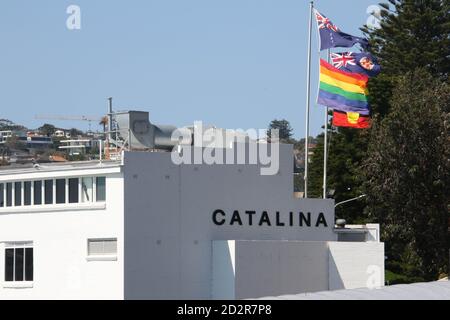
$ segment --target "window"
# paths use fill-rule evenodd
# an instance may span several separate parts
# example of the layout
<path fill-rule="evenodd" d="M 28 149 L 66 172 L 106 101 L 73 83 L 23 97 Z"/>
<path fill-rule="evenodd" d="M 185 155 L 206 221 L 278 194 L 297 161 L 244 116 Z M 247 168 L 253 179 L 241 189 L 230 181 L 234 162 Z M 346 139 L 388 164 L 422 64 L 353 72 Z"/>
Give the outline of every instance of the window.
<path fill-rule="evenodd" d="M 16 181 L 0 183 L 0 208 L 10 207 L 50 205 L 57 204 L 75 204 L 81 202 L 83 203 L 106 202 L 106 176 L 94 177 L 67 178 L 63 178 L 29 181 Z"/>
<path fill-rule="evenodd" d="M 5 282 L 12 282 L 33 281 L 33 249 L 32 245 L 20 244 L 11 244 L 6 246 L 5 253 Z"/>
<path fill-rule="evenodd" d="M 14 254 L 15 250 L 13 249 L 6 249 L 5 252 L 5 281 L 14 281 Z"/>
<path fill-rule="evenodd" d="M 41 205 L 42 203 L 42 181 L 34 181 L 34 186 L 33 190 L 34 196 L 34 205 Z"/>
<path fill-rule="evenodd" d="M 64 204 L 65 202 L 66 180 L 64 179 L 57 179 L 56 182 L 56 203 L 59 204 Z"/>
<path fill-rule="evenodd" d="M 24 205 L 27 206 L 31 205 L 31 189 L 32 183 L 30 181 L 26 181 L 25 183 L 24 181 Z"/>
<path fill-rule="evenodd" d="M 12 183 L 7 183 L 6 186 L 6 205 L 9 207 L 13 206 L 12 205 Z"/>
<path fill-rule="evenodd" d="M 96 180 L 96 200 L 99 202 L 101 202 L 106 200 L 106 178 L 104 177 L 97 177 Z"/>
<path fill-rule="evenodd" d="M 0 184 L 0 207 L 4 207 L 4 184 Z"/>
<path fill-rule="evenodd" d="M 92 202 L 93 200 L 93 178 L 91 177 L 85 177 L 83 178 L 82 179 L 82 197 L 81 201 L 84 202 Z"/>
<path fill-rule="evenodd" d="M 21 206 L 22 202 L 22 183 L 20 182 L 15 182 L 14 185 L 15 192 L 14 193 L 14 205 L 17 206 Z"/>
<path fill-rule="evenodd" d="M 117 254 L 117 241 L 116 237 L 111 239 L 89 239 L 88 242 L 88 256 L 92 257 L 93 256 L 116 256 Z"/>
<path fill-rule="evenodd" d="M 44 184 L 45 194 L 45 204 L 53 204 L 53 180 L 45 180 Z"/>
<path fill-rule="evenodd" d="M 78 187 L 79 183 L 79 179 L 77 178 L 70 178 L 69 181 L 68 186 L 69 184 L 69 203 L 78 203 L 79 201 L 79 191 Z"/>

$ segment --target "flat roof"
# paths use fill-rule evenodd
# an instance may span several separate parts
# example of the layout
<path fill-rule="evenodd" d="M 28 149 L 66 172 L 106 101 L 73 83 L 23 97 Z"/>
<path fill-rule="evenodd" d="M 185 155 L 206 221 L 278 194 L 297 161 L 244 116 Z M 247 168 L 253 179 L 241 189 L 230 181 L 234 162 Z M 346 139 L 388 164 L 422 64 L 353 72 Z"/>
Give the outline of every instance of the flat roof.
<path fill-rule="evenodd" d="M 121 165 L 121 161 L 105 160 L 101 162 L 97 160 L 91 161 L 64 162 L 60 163 L 44 163 L 36 165 L 29 163 L 21 165 L 22 164 L 14 164 L 6 166 L 0 166 L 0 176 L 15 174 L 17 174 L 43 172 L 66 171 L 70 170 L 89 169 L 110 168 L 117 167 Z"/>
<path fill-rule="evenodd" d="M 434 282 L 406 284 L 387 286 L 374 289 L 364 288 L 332 291 L 328 291 L 313 293 L 306 293 L 273 297 L 258 298 L 261 300 L 450 300 L 450 281 L 446 280 Z"/>

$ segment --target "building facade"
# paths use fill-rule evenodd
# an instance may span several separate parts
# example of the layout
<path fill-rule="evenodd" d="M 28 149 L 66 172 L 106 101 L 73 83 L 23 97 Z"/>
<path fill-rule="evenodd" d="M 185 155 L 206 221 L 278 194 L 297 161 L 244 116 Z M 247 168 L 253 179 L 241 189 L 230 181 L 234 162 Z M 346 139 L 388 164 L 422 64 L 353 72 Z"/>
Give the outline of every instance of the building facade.
<path fill-rule="evenodd" d="M 292 146 L 280 145 L 280 171 L 275 175 L 265 176 L 260 174 L 261 165 L 232 164 L 228 165 L 174 164 L 169 152 L 124 152 L 121 161 L 93 162 L 40 165 L 25 169 L 0 169 L 0 299 L 235 299 L 384 285 L 384 245 L 379 240 L 379 226 L 372 225 L 335 229 L 333 200 L 297 199 L 293 196 Z"/>

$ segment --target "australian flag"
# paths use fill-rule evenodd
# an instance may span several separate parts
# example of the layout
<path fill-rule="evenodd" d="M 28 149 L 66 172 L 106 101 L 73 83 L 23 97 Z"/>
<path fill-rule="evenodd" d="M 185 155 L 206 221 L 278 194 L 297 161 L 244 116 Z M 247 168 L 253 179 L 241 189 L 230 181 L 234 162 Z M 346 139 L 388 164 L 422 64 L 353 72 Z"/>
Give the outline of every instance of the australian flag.
<path fill-rule="evenodd" d="M 331 22 L 332 21 L 314 9 L 314 14 L 316 18 L 317 23 L 320 36 L 320 50 L 323 50 L 338 47 L 351 47 L 358 43 L 364 48 L 368 47 L 368 42 L 366 39 L 350 35 L 339 30 L 339 28 Z"/>
<path fill-rule="evenodd" d="M 346 52 L 341 53 L 331 53 L 330 56 L 331 62 L 334 67 L 344 71 L 355 73 L 364 74 L 370 77 L 373 77 L 379 74 L 381 70 L 381 68 L 374 57 L 369 53 L 364 52 L 360 53 Z"/>

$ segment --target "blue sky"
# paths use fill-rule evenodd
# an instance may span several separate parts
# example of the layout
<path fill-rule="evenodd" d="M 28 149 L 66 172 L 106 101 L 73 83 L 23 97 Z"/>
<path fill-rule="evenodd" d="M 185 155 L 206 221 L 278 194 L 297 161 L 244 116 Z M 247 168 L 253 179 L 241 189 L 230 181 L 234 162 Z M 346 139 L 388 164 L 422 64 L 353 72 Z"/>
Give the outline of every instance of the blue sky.
<path fill-rule="evenodd" d="M 224 128 L 266 128 L 270 120 L 284 118 L 290 121 L 296 138 L 304 137 L 305 110 L 307 37 L 309 1 L 295 0 L 138 0 L 122 1 L 100 0 L 38 0 L 2 0 L 0 4 L 0 118 L 6 118 L 33 128 L 42 124 L 43 120 L 33 119 L 38 114 L 69 115 L 104 115 L 107 109 L 107 97 L 113 96 L 116 110 L 145 110 L 150 112 L 150 120 L 155 123 L 183 126 L 198 120 Z M 317 0 L 314 5 L 345 32 L 360 36 L 359 27 L 366 23 L 369 16 L 366 11 L 369 5 L 377 4 L 378 0 Z M 311 134 L 316 135 L 322 131 L 323 108 L 314 104 L 317 88 L 318 58 L 317 31 L 313 31 Z M 66 28 L 67 8 L 71 3 L 81 7 L 81 30 L 71 31 Z M 88 128 L 85 122 L 48 121 L 63 127 Z"/>

